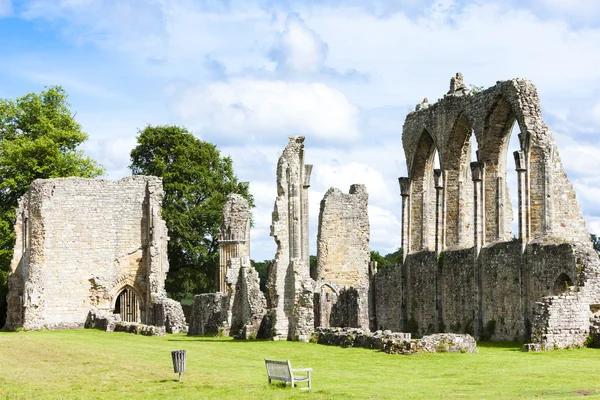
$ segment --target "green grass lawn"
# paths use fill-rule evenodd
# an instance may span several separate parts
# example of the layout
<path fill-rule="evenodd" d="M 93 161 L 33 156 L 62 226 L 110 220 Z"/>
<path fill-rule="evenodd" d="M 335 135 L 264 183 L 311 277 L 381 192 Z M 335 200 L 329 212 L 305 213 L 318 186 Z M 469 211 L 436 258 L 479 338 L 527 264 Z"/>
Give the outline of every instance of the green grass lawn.
<path fill-rule="evenodd" d="M 356 399 L 413 398 L 433 399 L 438 398 L 578 398 L 583 396 L 600 398 L 600 350 L 592 349 L 552 351 L 541 353 L 522 353 L 517 345 L 483 343 L 479 345 L 479 354 L 429 354 L 409 356 L 391 355 L 372 350 L 351 348 L 347 349 L 304 343 L 259 341 L 234 341 L 228 338 L 188 337 L 182 334 L 163 337 L 146 337 L 122 333 L 109 333 L 96 330 L 0 333 L 0 398 L 20 399 L 39 398 L 195 398 L 267 399 L 276 398 L 352 398 Z M 276 384 L 268 386 L 263 358 L 290 359 L 293 367 L 313 367 L 313 391 L 301 391 Z M 179 384 L 173 371 L 170 350 L 187 349 L 187 370 Z"/>

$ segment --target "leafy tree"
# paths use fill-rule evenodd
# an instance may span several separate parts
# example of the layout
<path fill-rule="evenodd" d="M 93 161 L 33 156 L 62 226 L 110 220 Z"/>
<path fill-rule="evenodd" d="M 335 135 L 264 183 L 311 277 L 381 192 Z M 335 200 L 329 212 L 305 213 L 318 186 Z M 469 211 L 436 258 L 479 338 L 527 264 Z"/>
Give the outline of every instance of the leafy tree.
<path fill-rule="evenodd" d="M 591 240 L 593 244 L 594 249 L 600 254 L 600 238 L 599 236 L 594 234 L 590 234 Z"/>
<path fill-rule="evenodd" d="M 370 253 L 370 257 L 371 261 L 376 261 L 378 265 L 378 268 L 382 268 L 390 266 L 390 262 L 383 257 L 378 251 L 373 251 L 373 249 Z"/>
<path fill-rule="evenodd" d="M 403 253 L 403 249 L 399 247 L 395 252 L 387 254 L 383 257 L 390 263 L 390 265 L 402 264 Z"/>
<path fill-rule="evenodd" d="M 251 266 L 255 268 L 258 273 L 260 281 L 260 290 L 265 293 L 266 293 L 266 286 L 268 274 L 268 269 L 271 262 L 271 260 L 265 260 L 261 262 L 257 262 L 253 260 L 251 260 Z"/>
<path fill-rule="evenodd" d="M 166 288 L 172 297 L 179 299 L 192 294 L 214 290 L 216 271 L 218 267 L 218 240 L 219 230 L 222 220 L 222 209 L 228 193 L 237 193 L 248 199 L 252 208 L 253 202 L 247 182 L 239 182 L 233 171 L 232 160 L 228 157 L 222 157 L 216 146 L 198 139 L 184 127 L 162 125 L 164 126 L 149 126 L 138 132 L 136 148 L 131 151 L 131 168 L 133 174 L 155 175 L 163 179 L 163 217 L 167 223 L 170 239 L 168 246 L 170 269 L 167 277 Z"/>
<path fill-rule="evenodd" d="M 77 147 L 88 138 L 70 111 L 66 93 L 61 86 L 51 86 L 39 94 L 31 93 L 16 99 L 0 99 L 0 327 L 4 325 L 6 311 L 7 279 L 14 246 L 14 221 L 18 200 L 28 189 L 32 181 L 39 178 L 50 178 L 74 176 L 85 177 L 96 177 L 103 173 L 102 167 L 86 156 Z"/>

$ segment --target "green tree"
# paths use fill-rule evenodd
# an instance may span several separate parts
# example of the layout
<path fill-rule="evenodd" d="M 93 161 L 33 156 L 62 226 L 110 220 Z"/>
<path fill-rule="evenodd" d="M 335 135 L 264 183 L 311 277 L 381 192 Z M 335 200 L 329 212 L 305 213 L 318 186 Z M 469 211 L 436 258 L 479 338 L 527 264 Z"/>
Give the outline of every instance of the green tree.
<path fill-rule="evenodd" d="M 600 254 L 600 238 L 599 236 L 594 234 L 590 234 L 591 240 L 593 244 L 594 249 Z"/>
<path fill-rule="evenodd" d="M 390 262 L 383 257 L 378 251 L 373 251 L 373 249 L 370 253 L 370 260 L 372 261 L 376 261 L 378 265 L 378 268 L 382 268 L 390 266 Z"/>
<path fill-rule="evenodd" d="M 131 168 L 133 174 L 155 175 L 163 179 L 163 217 L 167 224 L 170 240 L 168 246 L 170 269 L 167 277 L 166 288 L 172 297 L 180 299 L 193 294 L 215 290 L 215 276 L 218 265 L 218 238 L 222 217 L 222 209 L 228 193 L 237 193 L 248 199 L 252 208 L 253 202 L 247 182 L 239 182 L 233 171 L 232 160 L 228 157 L 222 157 L 216 145 L 197 139 L 193 134 L 183 127 L 163 125 L 165 126 L 148 126 L 138 132 L 136 148 L 131 151 Z"/>
<path fill-rule="evenodd" d="M 14 246 L 14 234 L 13 227 L 18 199 L 28 190 L 30 183 L 36 179 L 74 176 L 85 177 L 96 177 L 103 173 L 103 168 L 77 148 L 88 137 L 77 122 L 70 110 L 66 92 L 59 86 L 51 86 L 39 94 L 31 93 L 16 99 L 0 99 L 0 327 L 4 325 L 6 311 L 7 279 Z"/>
<path fill-rule="evenodd" d="M 384 257 L 391 265 L 402 264 L 403 252 L 402 248 L 399 247 L 395 252 L 385 255 Z"/>
<path fill-rule="evenodd" d="M 271 260 L 265 260 L 261 262 L 257 262 L 253 260 L 251 260 L 251 266 L 254 267 L 257 272 L 259 276 L 260 284 L 260 290 L 265 293 L 266 293 L 266 286 L 268 275 L 268 269 L 271 262 Z"/>

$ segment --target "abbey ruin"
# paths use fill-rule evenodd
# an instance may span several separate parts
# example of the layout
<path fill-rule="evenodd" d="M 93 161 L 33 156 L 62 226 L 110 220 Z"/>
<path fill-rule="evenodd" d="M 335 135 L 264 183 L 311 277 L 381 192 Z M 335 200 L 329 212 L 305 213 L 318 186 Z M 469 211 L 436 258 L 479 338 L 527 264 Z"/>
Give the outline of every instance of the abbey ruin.
<path fill-rule="evenodd" d="M 402 213 L 401 243 L 403 262 L 395 268 L 379 269 L 370 259 L 367 186 L 354 183 L 347 194 L 336 188 L 329 189 L 321 202 L 318 227 L 316 268 L 311 277 L 309 247 L 308 198 L 312 165 L 305 164 L 304 136 L 291 136 L 277 163 L 276 194 L 270 230 L 278 249 L 268 270 L 266 293 L 261 293 L 259 275 L 250 264 L 250 208 L 243 196 L 229 195 L 224 207 L 220 238 L 220 264 L 216 274 L 216 292 L 195 296 L 189 330 L 190 336 L 218 332 L 241 338 L 258 337 L 307 341 L 318 326 L 323 334 L 336 327 L 394 331 L 401 338 L 439 333 L 472 334 L 477 340 L 520 341 L 530 350 L 579 346 L 600 330 L 600 260 L 594 250 L 572 186 L 565 173 L 552 134 L 542 119 L 537 90 L 528 80 L 518 79 L 500 82 L 489 88 L 472 94 L 459 73 L 451 81 L 449 93 L 432 105 L 426 99 L 405 117 L 402 138 L 409 176 L 399 178 Z M 36 180 L 19 203 L 16 225 L 16 241 L 9 282 L 7 329 L 82 328 L 91 317 L 168 327 L 167 332 L 183 329 L 179 303 L 166 298 L 164 283 L 168 269 L 166 224 L 161 217 L 162 184 L 159 178 L 135 176 L 117 182 L 75 178 Z M 513 214 L 507 182 L 513 173 L 518 184 L 518 232 L 510 232 Z M 518 127 L 519 150 L 508 155 L 509 140 L 514 126 Z"/>
<path fill-rule="evenodd" d="M 321 202 L 318 231 L 316 276 L 309 277 L 307 199 L 311 166 L 304 165 L 304 137 L 292 137 L 279 161 L 277 172 L 277 198 L 273 215 L 272 233 L 277 244 L 277 254 L 269 272 L 266 318 L 271 319 L 274 337 L 304 340 L 317 327 L 349 327 L 391 330 L 421 336 L 438 332 L 469 333 L 479 340 L 532 342 L 525 349 L 561 348 L 582 345 L 590 333 L 596 334 L 600 323 L 600 261 L 593 248 L 571 184 L 567 178 L 551 133 L 542 118 L 536 89 L 529 81 L 521 79 L 504 81 L 475 94 L 471 93 L 459 74 L 451 80 L 450 91 L 434 105 L 425 100 L 406 116 L 402 137 L 409 176 L 398 178 L 402 200 L 402 235 L 403 263 L 394 269 L 378 270 L 369 260 L 368 194 L 364 185 L 353 185 L 347 195 L 332 187 Z M 512 209 L 506 178 L 509 173 L 516 174 L 518 185 L 518 232 L 511 232 Z M 514 124 L 518 125 L 520 149 L 509 158 L 508 142 Z M 439 157 L 439 169 L 434 167 L 436 153 Z"/>
<path fill-rule="evenodd" d="M 65 178 L 37 180 L 32 183 L 27 194 L 20 199 L 15 227 L 16 241 L 9 279 L 7 329 L 23 328 L 28 330 L 70 328 L 82 328 L 91 313 L 127 322 L 165 326 L 165 308 L 171 309 L 163 286 L 169 266 L 166 251 L 168 237 L 165 222 L 161 219 L 162 181 L 157 177 L 133 176 L 117 181 L 76 178 Z"/>

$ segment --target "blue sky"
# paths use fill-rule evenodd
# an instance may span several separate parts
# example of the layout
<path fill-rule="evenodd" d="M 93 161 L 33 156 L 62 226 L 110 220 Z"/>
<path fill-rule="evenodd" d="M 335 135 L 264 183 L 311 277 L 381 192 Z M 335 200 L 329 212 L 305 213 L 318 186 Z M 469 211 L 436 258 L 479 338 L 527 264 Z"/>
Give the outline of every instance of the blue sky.
<path fill-rule="evenodd" d="M 351 183 L 366 183 L 370 195 L 371 247 L 385 254 L 399 247 L 401 203 L 396 178 L 407 174 L 400 138 L 404 116 L 426 96 L 431 103 L 447 92 L 450 77 L 461 71 L 467 84 L 489 87 L 499 80 L 521 77 L 531 79 L 539 90 L 544 118 L 553 132 L 565 169 L 575 188 L 590 231 L 600 233 L 600 4 L 597 0 L 464 1 L 380 0 L 279 1 L 257 0 L 104 0 L 0 0 L 0 98 L 13 98 L 57 84 L 64 86 L 78 120 L 90 137 L 83 149 L 106 167 L 109 179 L 128 175 L 129 152 L 135 145 L 136 130 L 151 124 L 176 124 L 186 126 L 202 139 L 216 143 L 224 154 L 232 157 L 238 177 L 249 181 L 256 200 L 251 256 L 258 260 L 274 258 L 275 245 L 268 233 L 275 192 L 275 164 L 290 135 L 306 135 L 306 162 L 314 164 L 310 196 L 311 244 L 314 253 L 319 202 L 331 185 L 347 191 Z"/>

